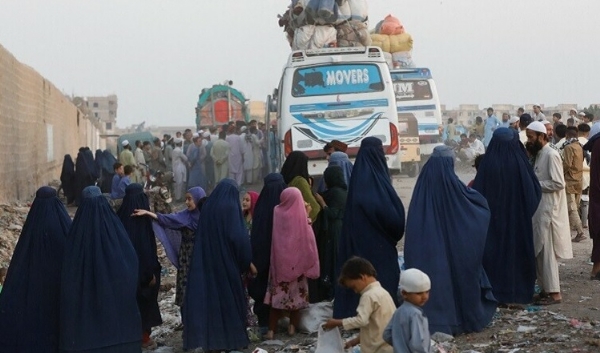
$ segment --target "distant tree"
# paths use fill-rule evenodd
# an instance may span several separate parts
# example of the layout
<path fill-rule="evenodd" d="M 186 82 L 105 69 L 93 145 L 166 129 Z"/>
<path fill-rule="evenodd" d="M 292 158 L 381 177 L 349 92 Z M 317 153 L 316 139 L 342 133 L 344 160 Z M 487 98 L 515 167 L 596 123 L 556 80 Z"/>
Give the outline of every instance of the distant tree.
<path fill-rule="evenodd" d="M 596 117 L 600 116 L 600 106 L 598 105 L 591 105 L 587 108 L 584 108 L 584 111 L 587 112 L 591 113 Z"/>

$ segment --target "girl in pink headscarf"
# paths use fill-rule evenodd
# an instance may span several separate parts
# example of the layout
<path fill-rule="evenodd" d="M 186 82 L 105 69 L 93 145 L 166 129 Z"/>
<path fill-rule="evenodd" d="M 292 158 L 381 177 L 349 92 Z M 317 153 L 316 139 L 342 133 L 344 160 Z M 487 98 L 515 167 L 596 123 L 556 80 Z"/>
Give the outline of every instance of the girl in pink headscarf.
<path fill-rule="evenodd" d="M 307 278 L 315 279 L 319 277 L 320 271 L 318 253 L 314 234 L 308 216 L 307 205 L 304 201 L 300 190 L 294 187 L 290 187 L 281 192 L 280 204 L 274 208 L 269 285 L 264 303 L 271 306 L 269 322 L 269 330 L 265 339 L 272 339 L 282 311 L 290 311 L 290 325 L 288 329 L 288 334 L 293 335 L 299 320 L 299 310 L 308 307 L 309 302 Z"/>
<path fill-rule="evenodd" d="M 252 191 L 248 191 L 244 196 L 241 203 L 242 207 L 242 210 L 247 229 L 248 229 L 248 234 L 250 234 L 252 227 L 252 220 L 254 213 L 254 209 L 259 196 L 257 192 Z"/>

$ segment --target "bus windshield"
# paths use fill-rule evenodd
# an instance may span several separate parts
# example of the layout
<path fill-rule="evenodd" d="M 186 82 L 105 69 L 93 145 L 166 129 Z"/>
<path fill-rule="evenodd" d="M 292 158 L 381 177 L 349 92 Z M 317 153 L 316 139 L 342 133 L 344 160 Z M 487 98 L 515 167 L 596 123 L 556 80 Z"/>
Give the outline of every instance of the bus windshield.
<path fill-rule="evenodd" d="M 432 99 L 433 97 L 430 85 L 427 80 L 400 80 L 393 76 L 393 85 L 396 98 L 397 102 L 405 101 L 428 100 Z"/>
<path fill-rule="evenodd" d="M 376 64 L 328 64 L 295 69 L 292 85 L 292 95 L 295 97 L 303 97 L 346 94 L 379 92 L 384 90 L 384 86 L 380 70 Z"/>

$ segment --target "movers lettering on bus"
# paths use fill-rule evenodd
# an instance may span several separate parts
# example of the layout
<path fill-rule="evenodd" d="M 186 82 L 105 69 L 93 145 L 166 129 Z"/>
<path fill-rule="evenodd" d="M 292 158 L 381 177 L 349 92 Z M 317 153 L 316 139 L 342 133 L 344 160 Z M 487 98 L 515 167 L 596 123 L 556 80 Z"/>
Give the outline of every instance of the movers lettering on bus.
<path fill-rule="evenodd" d="M 349 147 L 347 152 L 351 158 L 355 156 L 363 138 L 370 136 L 374 136 L 382 140 L 389 166 L 396 169 L 400 168 L 396 105 L 394 92 L 388 66 L 379 48 L 370 47 L 366 48 L 336 48 L 293 52 L 284 70 L 277 92 L 277 131 L 283 158 L 292 151 L 300 150 L 310 157 L 309 170 L 312 175 L 321 174 L 327 166 L 326 156 L 323 150 L 324 145 L 334 139 L 346 143 Z"/>

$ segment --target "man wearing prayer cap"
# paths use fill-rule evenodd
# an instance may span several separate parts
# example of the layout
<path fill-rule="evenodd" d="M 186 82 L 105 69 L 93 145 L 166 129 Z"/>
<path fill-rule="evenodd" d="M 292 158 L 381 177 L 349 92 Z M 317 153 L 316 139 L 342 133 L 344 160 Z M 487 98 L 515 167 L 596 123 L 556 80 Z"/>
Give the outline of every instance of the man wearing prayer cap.
<path fill-rule="evenodd" d="M 539 181 L 542 191 L 542 198 L 537 210 L 533 217 L 534 243 L 534 249 L 536 257 L 536 270 L 538 283 L 542 291 L 534 301 L 539 305 L 559 304 L 562 300 L 559 277 L 559 270 L 557 258 L 568 259 L 573 257 L 568 214 L 562 159 L 557 151 L 550 147 L 549 139 L 546 128 L 542 122 L 534 121 L 527 128 L 526 134 L 528 139 L 526 147 L 532 157 L 534 171 Z"/>
<path fill-rule="evenodd" d="M 133 153 L 132 150 L 131 146 L 128 140 L 124 140 L 120 143 L 123 147 L 122 151 L 119 155 L 119 162 L 124 166 L 130 165 L 135 170 L 137 167 L 137 163 Z"/>
<path fill-rule="evenodd" d="M 578 124 L 579 122 L 578 112 L 576 108 L 571 108 L 569 112 L 569 118 L 572 118 L 575 124 Z M 567 120 L 568 122 L 568 119 Z"/>
<path fill-rule="evenodd" d="M 509 124 L 509 128 L 511 128 L 518 132 L 519 130 L 519 128 L 520 118 L 516 116 L 512 116 L 509 120 L 508 122 Z"/>

